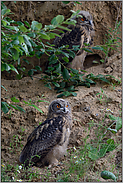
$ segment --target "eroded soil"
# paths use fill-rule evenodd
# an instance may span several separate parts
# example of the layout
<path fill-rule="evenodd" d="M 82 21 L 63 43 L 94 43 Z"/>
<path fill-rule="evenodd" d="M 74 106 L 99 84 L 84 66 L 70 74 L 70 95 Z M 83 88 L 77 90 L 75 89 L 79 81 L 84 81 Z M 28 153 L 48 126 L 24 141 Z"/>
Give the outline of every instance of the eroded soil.
<path fill-rule="evenodd" d="M 71 154 L 75 151 L 74 147 L 79 150 L 79 148 L 84 147 L 85 143 L 85 138 L 89 135 L 86 143 L 91 142 L 91 139 L 96 139 L 95 129 L 98 133 L 99 128 L 98 123 L 105 127 L 109 127 L 113 122 L 107 118 L 105 118 L 105 114 L 111 114 L 117 117 L 121 117 L 121 103 L 122 89 L 121 84 L 115 85 L 114 86 L 103 83 L 97 82 L 97 84 L 88 88 L 81 86 L 77 87 L 78 91 L 76 97 L 71 96 L 66 98 L 70 103 L 72 110 L 73 125 L 70 137 L 70 141 L 68 147 L 68 152 L 67 156 L 63 157 L 60 162 L 59 166 L 51 167 L 47 172 L 47 168 L 39 168 L 33 167 L 32 170 L 34 172 L 39 171 L 40 176 L 37 178 L 33 178 L 33 181 L 56 181 L 56 177 L 59 175 L 63 175 L 63 171 L 67 174 L 70 164 Z M 52 100 L 56 99 L 56 94 L 54 89 L 50 90 L 46 87 L 44 85 L 42 81 L 36 78 L 35 77 L 32 81 L 28 76 L 20 80 L 10 80 L 2 79 L 2 84 L 7 90 L 2 89 L 1 93 L 2 101 L 6 101 L 10 103 L 10 98 L 14 96 L 20 100 L 21 106 L 25 109 L 26 113 L 13 110 L 15 109 L 10 110 L 9 114 L 4 114 L 2 111 L 1 118 L 1 142 L 2 148 L 1 152 L 2 156 L 2 163 L 6 164 L 10 164 L 15 166 L 19 164 L 18 159 L 23 147 L 26 143 L 27 138 L 34 128 L 46 119 L 49 104 Z M 86 171 L 83 175 L 78 181 L 107 181 L 100 177 L 100 171 L 107 170 L 112 172 L 117 176 L 117 181 L 121 182 L 122 178 L 122 173 L 121 167 L 122 163 L 121 152 L 122 152 L 121 145 L 122 136 L 121 135 L 121 129 L 115 134 L 109 132 L 106 138 L 113 139 L 116 144 L 119 144 L 114 150 L 107 153 L 104 157 L 100 158 L 93 163 L 87 164 Z M 92 73 L 95 75 L 100 74 L 111 74 L 116 78 L 111 81 L 116 84 L 116 79 L 121 78 L 122 73 L 121 56 L 120 54 L 116 54 L 111 57 L 106 64 L 105 68 L 101 65 L 94 66 L 86 69 L 87 74 Z M 24 105 L 23 100 L 28 101 L 30 100 L 44 112 L 41 113 L 32 107 Z M 101 88 L 102 88 L 106 96 L 100 102 L 96 93 L 101 93 Z M 49 103 L 43 102 L 34 102 L 40 98 L 49 102 Z M 93 123 L 97 124 L 89 130 L 89 123 Z M 20 172 L 20 178 L 24 181 L 28 181 L 23 176 Z M 51 173 L 48 180 L 44 175 L 48 174 L 48 172 L 52 172 Z M 10 177 L 14 176 L 12 172 L 6 172 Z M 72 181 L 72 174 L 68 181 Z M 38 74 L 37 77 L 41 77 Z"/>

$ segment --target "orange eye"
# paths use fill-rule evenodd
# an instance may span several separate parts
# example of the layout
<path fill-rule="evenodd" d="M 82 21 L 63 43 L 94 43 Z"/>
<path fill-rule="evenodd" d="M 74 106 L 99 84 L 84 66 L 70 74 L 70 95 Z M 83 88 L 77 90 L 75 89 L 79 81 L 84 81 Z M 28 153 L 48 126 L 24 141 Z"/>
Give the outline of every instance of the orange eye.
<path fill-rule="evenodd" d="M 84 16 L 83 18 L 81 18 L 82 21 L 86 21 L 85 20 Z"/>
<path fill-rule="evenodd" d="M 65 106 L 68 107 L 68 105 Z"/>
<path fill-rule="evenodd" d="M 60 108 L 60 105 L 57 105 L 57 108 Z"/>

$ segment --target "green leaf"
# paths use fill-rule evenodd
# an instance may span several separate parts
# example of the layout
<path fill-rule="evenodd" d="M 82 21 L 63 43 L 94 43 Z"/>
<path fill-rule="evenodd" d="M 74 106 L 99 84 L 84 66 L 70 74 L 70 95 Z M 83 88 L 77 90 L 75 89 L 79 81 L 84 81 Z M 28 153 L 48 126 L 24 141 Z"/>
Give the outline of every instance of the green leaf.
<path fill-rule="evenodd" d="M 92 47 L 92 49 L 101 50 L 103 50 L 103 48 L 99 46 L 95 46 L 97 47 Z"/>
<path fill-rule="evenodd" d="M 70 76 L 68 71 L 65 67 L 62 73 L 64 79 L 67 80 L 71 77 Z"/>
<path fill-rule="evenodd" d="M 13 102 L 19 103 L 20 102 L 17 98 L 16 100 L 16 97 L 12 97 L 11 100 Z"/>
<path fill-rule="evenodd" d="M 49 65 L 48 69 L 49 71 L 53 71 L 54 69 L 51 65 L 51 68 Z"/>
<path fill-rule="evenodd" d="M 45 102 L 49 103 L 49 101 L 43 100 L 39 100 L 36 102 Z"/>
<path fill-rule="evenodd" d="M 24 49 L 25 54 L 28 55 L 29 55 L 29 53 L 27 45 L 24 43 L 23 42 L 21 47 L 23 51 Z"/>
<path fill-rule="evenodd" d="M 1 25 L 6 26 L 8 22 L 5 20 L 1 20 Z M 2 33 L 2 34 L 6 35 L 3 33 Z"/>
<path fill-rule="evenodd" d="M 29 102 L 23 101 L 25 104 L 29 104 Z"/>
<path fill-rule="evenodd" d="M 75 90 L 73 85 L 69 87 L 66 89 L 69 91 L 74 91 Z"/>
<path fill-rule="evenodd" d="M 19 35 L 21 36 L 18 36 L 18 41 L 19 39 L 20 44 L 23 43 L 24 43 L 24 39 L 23 36 Z"/>
<path fill-rule="evenodd" d="M 71 93 L 67 91 L 65 91 L 62 93 L 66 96 L 69 96 Z"/>
<path fill-rule="evenodd" d="M 113 133 L 117 133 L 117 130 L 115 129 L 107 128 L 107 130 L 109 130 Z"/>
<path fill-rule="evenodd" d="M 52 85 L 53 83 L 56 87 L 60 87 L 60 86 L 57 82 L 52 82 Z"/>
<path fill-rule="evenodd" d="M 88 151 L 88 155 L 90 159 L 95 160 L 97 160 L 99 158 L 98 149 L 93 147 L 94 146 L 88 145 L 87 147 Z"/>
<path fill-rule="evenodd" d="M 90 88 L 90 83 L 85 83 L 85 85 L 88 87 L 86 88 Z"/>
<path fill-rule="evenodd" d="M 66 82 L 61 82 L 60 84 L 61 88 L 65 88 Z"/>
<path fill-rule="evenodd" d="M 25 112 L 25 110 L 21 107 L 17 105 L 18 106 L 16 106 L 19 111 Z"/>
<path fill-rule="evenodd" d="M 80 72 L 78 70 L 74 69 L 71 68 L 72 73 L 74 74 L 78 74 Z"/>
<path fill-rule="evenodd" d="M 27 32 L 28 31 L 26 27 L 24 25 L 21 25 L 20 27 L 19 25 L 19 29 L 23 32 Z"/>
<path fill-rule="evenodd" d="M 19 74 L 17 70 L 13 65 L 9 64 L 9 65 L 11 69 L 12 70 L 16 72 L 18 74 Z"/>
<path fill-rule="evenodd" d="M 3 70 L 9 71 L 11 69 L 9 65 L 6 63 L 1 63 L 1 71 L 5 71 Z"/>
<path fill-rule="evenodd" d="M 72 95 L 76 97 L 77 95 L 78 94 L 74 92 L 70 92 Z"/>
<path fill-rule="evenodd" d="M 19 42 L 18 38 L 14 40 L 10 43 L 17 45 L 19 44 Z"/>
<path fill-rule="evenodd" d="M 83 50 L 89 53 L 93 53 L 90 49 L 84 48 L 82 48 Z"/>
<path fill-rule="evenodd" d="M 58 24 L 57 20 L 56 22 L 56 17 L 54 17 L 51 21 L 51 23 L 52 25 L 57 26 Z"/>
<path fill-rule="evenodd" d="M 44 85 L 49 88 L 51 90 L 52 89 L 50 83 L 48 83 Z"/>
<path fill-rule="evenodd" d="M 20 25 L 18 26 L 25 25 L 20 21 L 14 21 L 15 24 Z"/>
<path fill-rule="evenodd" d="M 19 57 L 19 51 L 18 53 L 17 49 L 13 48 L 10 48 L 10 51 L 14 60 L 17 60 Z"/>
<path fill-rule="evenodd" d="M 10 106 L 16 110 L 18 110 L 18 108 L 14 105 L 10 104 Z"/>
<path fill-rule="evenodd" d="M 63 93 L 59 95 L 57 95 L 57 98 L 62 98 L 64 95 L 64 93 Z"/>
<path fill-rule="evenodd" d="M 41 71 L 42 71 L 42 70 L 40 66 L 35 66 L 35 69 Z"/>
<path fill-rule="evenodd" d="M 64 16 L 62 15 L 58 15 L 52 19 L 51 22 L 52 25 L 57 26 L 63 22 L 64 20 Z"/>
<path fill-rule="evenodd" d="M 66 4 L 70 3 L 70 1 L 62 1 L 62 3 Z"/>
<path fill-rule="evenodd" d="M 31 27 L 29 23 L 26 21 L 23 22 L 27 25 L 25 26 L 28 26 L 30 28 Z"/>
<path fill-rule="evenodd" d="M 58 37 L 62 37 L 58 34 L 50 32 L 49 34 L 48 32 L 48 35 L 50 38 L 51 39 L 55 38 L 57 36 Z"/>
<path fill-rule="evenodd" d="M 58 91 L 55 93 L 59 93 L 64 92 L 64 89 L 60 88 L 54 88 Z"/>
<path fill-rule="evenodd" d="M 36 36 L 37 35 L 33 32 L 29 32 L 27 35 L 30 37 L 35 38 Z"/>
<path fill-rule="evenodd" d="M 112 139 L 108 139 L 107 142 L 109 144 L 114 144 L 114 140 Z"/>
<path fill-rule="evenodd" d="M 17 74 L 16 77 L 18 80 L 22 79 L 23 75 L 24 74 Z"/>
<path fill-rule="evenodd" d="M 40 30 L 42 28 L 42 24 L 36 21 L 32 21 L 32 22 L 31 26 L 32 30 Z"/>
<path fill-rule="evenodd" d="M 33 76 L 34 71 L 32 70 L 34 69 L 32 69 L 28 71 L 28 75 L 31 76 Z"/>
<path fill-rule="evenodd" d="M 96 64 L 100 62 L 93 60 L 93 64 L 94 63 Z"/>
<path fill-rule="evenodd" d="M 15 26 L 6 26 L 7 29 L 13 30 L 18 32 L 20 30 Z"/>
<path fill-rule="evenodd" d="M 7 106 L 8 106 L 6 102 L 1 102 L 1 108 L 2 110 L 5 114 L 8 113 L 9 110 Z"/>
<path fill-rule="evenodd" d="M 70 50 L 69 52 L 69 56 L 73 58 L 75 57 L 75 53 L 74 52 Z"/>
<path fill-rule="evenodd" d="M 82 43 L 86 46 L 90 46 L 90 44 L 88 43 Z"/>
<path fill-rule="evenodd" d="M 10 13 L 11 10 L 9 9 L 2 9 L 1 11 L 1 15 L 4 15 Z"/>
<path fill-rule="evenodd" d="M 32 45 L 30 41 L 30 37 L 26 35 L 23 35 L 24 40 L 27 45 L 32 48 Z M 32 51 L 33 51 L 33 50 L 32 49 Z"/>
<path fill-rule="evenodd" d="M 86 78 L 86 82 L 93 84 L 96 84 L 93 80 Z"/>
<path fill-rule="evenodd" d="M 40 112 L 43 113 L 43 111 L 35 105 L 33 104 L 29 105 L 33 107 L 36 109 Z"/>
<path fill-rule="evenodd" d="M 80 50 L 80 46 L 78 45 L 74 45 L 72 46 L 74 50 L 75 51 L 76 51 Z"/>
<path fill-rule="evenodd" d="M 110 120 L 115 121 L 117 117 L 113 116 L 114 115 L 110 115 L 108 116 Z"/>
<path fill-rule="evenodd" d="M 76 26 L 75 25 L 77 21 L 75 20 L 72 20 L 68 21 L 64 21 L 64 24 L 72 25 Z"/>
<path fill-rule="evenodd" d="M 60 52 L 67 57 L 68 58 L 69 58 L 69 54 L 62 51 Z"/>
<path fill-rule="evenodd" d="M 115 181 L 116 181 L 116 177 L 112 172 L 106 171 L 102 171 L 101 173 L 101 177 L 104 179 L 111 179 Z"/>
<path fill-rule="evenodd" d="M 7 90 L 2 84 L 1 87 L 5 89 L 7 92 Z"/>
<path fill-rule="evenodd" d="M 71 31 L 71 29 L 69 29 L 66 27 L 59 25 L 57 27 L 64 30 Z"/>
<path fill-rule="evenodd" d="M 56 66 L 56 70 L 52 72 L 56 73 L 59 73 L 60 75 L 61 71 L 61 64 L 60 63 Z"/>
<path fill-rule="evenodd" d="M 58 24 L 62 23 L 64 20 L 64 16 L 62 15 L 58 15 L 57 17 L 56 15 L 56 20 Z"/>
<path fill-rule="evenodd" d="M 39 32 L 40 38 L 48 40 L 50 40 L 50 37 L 44 32 L 40 33 Z"/>
<path fill-rule="evenodd" d="M 110 81 L 105 78 L 104 75 L 100 74 L 99 73 L 96 77 L 101 80 L 105 82 L 110 84 Z"/>
<path fill-rule="evenodd" d="M 118 117 L 117 116 L 116 122 L 117 120 L 116 125 L 116 130 L 118 130 L 122 128 L 122 119 Z"/>
<path fill-rule="evenodd" d="M 63 60 L 68 63 L 69 61 L 70 60 L 66 57 L 62 57 Z"/>

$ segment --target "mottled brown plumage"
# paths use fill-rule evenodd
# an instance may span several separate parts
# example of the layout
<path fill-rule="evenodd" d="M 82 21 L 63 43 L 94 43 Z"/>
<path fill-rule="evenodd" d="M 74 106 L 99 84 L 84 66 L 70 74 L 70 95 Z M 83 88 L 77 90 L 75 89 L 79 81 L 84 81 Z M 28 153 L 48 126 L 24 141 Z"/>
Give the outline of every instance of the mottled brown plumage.
<path fill-rule="evenodd" d="M 68 102 L 68 101 L 61 99 L 57 99 L 52 102 L 49 107 L 48 112 L 47 119 L 32 132 L 29 136 L 27 140 L 27 142 L 21 154 L 19 159 L 21 163 L 23 163 L 26 167 L 29 166 L 33 165 L 41 167 L 47 165 L 47 166 L 51 164 L 57 164 L 59 159 L 66 153 L 67 146 L 69 141 L 70 130 L 72 125 L 71 112 L 70 106 Z"/>
<path fill-rule="evenodd" d="M 73 47 L 73 45 L 79 45 L 79 48 L 81 48 L 85 47 L 84 43 L 87 43 L 91 45 L 93 41 L 94 31 L 94 27 L 93 20 L 91 14 L 87 11 L 81 11 L 77 14 L 80 15 L 81 15 L 81 17 L 75 16 L 72 19 L 76 20 L 77 22 L 75 26 L 74 25 L 70 25 L 67 27 L 73 31 L 66 31 L 65 29 L 64 33 L 60 34 L 61 37 L 56 37 L 56 39 L 54 41 L 55 47 L 58 48 L 64 45 L 69 45 L 68 49 L 72 49 Z M 71 68 L 79 70 L 84 69 L 83 64 L 85 60 L 85 58 L 87 54 L 87 52 L 82 49 L 74 53 L 77 55 L 74 58 L 74 59 L 71 57 L 69 57 L 69 63 L 66 63 L 63 59 L 64 56 L 66 56 L 62 54 L 58 55 L 59 60 L 66 65 Z M 64 52 L 69 53 L 68 51 L 64 50 Z"/>

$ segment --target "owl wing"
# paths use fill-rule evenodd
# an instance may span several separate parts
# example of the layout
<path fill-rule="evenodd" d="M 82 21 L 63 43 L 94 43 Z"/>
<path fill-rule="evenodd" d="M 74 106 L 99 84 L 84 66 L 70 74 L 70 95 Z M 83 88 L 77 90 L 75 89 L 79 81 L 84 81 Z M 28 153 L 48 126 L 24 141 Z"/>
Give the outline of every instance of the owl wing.
<path fill-rule="evenodd" d="M 68 27 L 70 28 L 68 29 L 71 29 L 71 31 L 68 31 L 64 30 L 64 33 L 60 34 L 61 37 L 56 37 L 54 41 L 55 48 L 58 48 L 64 45 L 68 45 L 70 46 L 66 49 L 72 49 L 73 47 L 73 45 L 78 46 L 80 47 L 78 48 L 82 48 L 84 45 L 84 43 L 89 43 L 88 40 L 88 31 L 83 27 L 79 25 L 74 26 L 72 25 Z M 61 53 L 62 54 L 57 55 L 60 61 L 65 65 L 69 64 L 67 63 L 63 60 L 63 58 L 65 55 Z M 80 49 L 82 50 L 76 51 L 74 51 L 76 55 L 78 55 L 82 54 L 84 50 Z M 48 61 L 45 66 L 45 70 L 49 69 L 48 68 L 49 64 L 49 61 Z M 69 58 L 69 62 L 72 62 L 73 58 L 73 57 L 70 56 Z M 65 53 L 69 53 L 70 52 L 65 49 L 61 50 L 65 52 Z M 58 63 L 54 64 L 51 65 L 54 66 Z M 47 71 L 46 71 L 47 75 L 49 72 L 47 74 Z"/>
<path fill-rule="evenodd" d="M 61 34 L 61 37 L 56 37 L 56 39 L 54 41 L 55 47 L 57 48 L 64 45 L 69 45 L 69 47 L 67 48 L 72 49 L 73 47 L 73 45 L 79 45 L 81 48 L 83 45 L 83 43 L 86 43 L 88 38 L 87 31 L 85 28 L 77 24 L 76 26 L 70 26 L 69 28 L 73 30 L 69 31 L 63 31 L 65 32 Z"/>
<path fill-rule="evenodd" d="M 63 123 L 63 118 L 60 116 L 56 117 L 52 118 L 54 119 L 48 119 L 46 120 L 33 131 L 29 136 L 27 140 L 27 142 L 20 156 L 20 162 L 25 164 L 25 166 L 28 166 L 30 162 L 34 164 L 35 163 L 44 158 L 47 154 L 55 145 L 59 144 L 60 141 L 62 137 L 63 129 L 64 121 Z"/>

